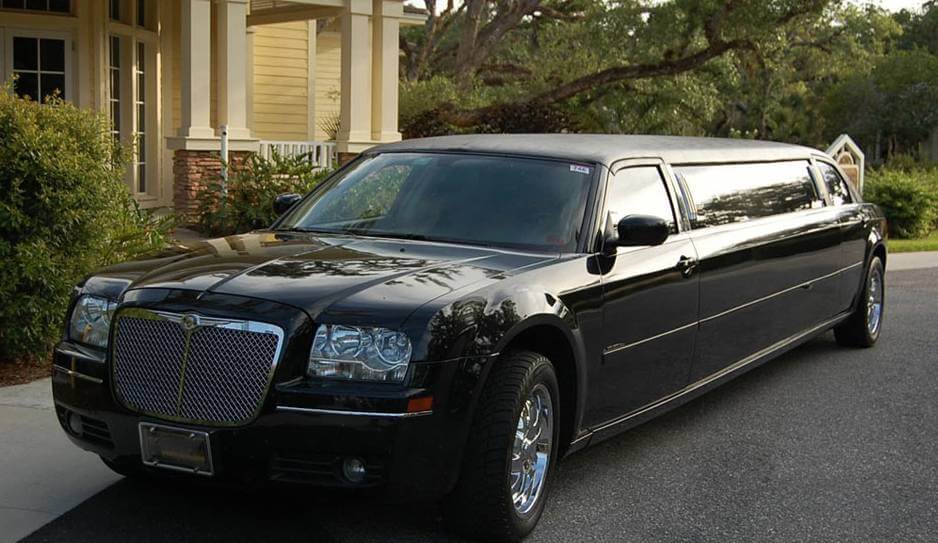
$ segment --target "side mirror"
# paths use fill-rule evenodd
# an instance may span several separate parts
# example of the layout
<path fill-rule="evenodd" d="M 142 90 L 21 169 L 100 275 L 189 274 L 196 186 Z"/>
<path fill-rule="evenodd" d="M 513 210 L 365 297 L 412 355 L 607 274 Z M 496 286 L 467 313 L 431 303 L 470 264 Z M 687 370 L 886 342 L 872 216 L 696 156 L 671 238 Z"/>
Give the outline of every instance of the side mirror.
<path fill-rule="evenodd" d="M 301 195 L 294 193 L 280 194 L 274 199 L 273 206 L 274 212 L 279 216 L 286 212 L 302 198 Z"/>
<path fill-rule="evenodd" d="M 611 239 L 606 240 L 611 247 L 624 246 L 654 246 L 663 244 L 670 235 L 670 229 L 666 220 L 657 216 L 643 215 L 628 215 L 620 220 L 615 228 L 615 233 L 611 233 Z"/>

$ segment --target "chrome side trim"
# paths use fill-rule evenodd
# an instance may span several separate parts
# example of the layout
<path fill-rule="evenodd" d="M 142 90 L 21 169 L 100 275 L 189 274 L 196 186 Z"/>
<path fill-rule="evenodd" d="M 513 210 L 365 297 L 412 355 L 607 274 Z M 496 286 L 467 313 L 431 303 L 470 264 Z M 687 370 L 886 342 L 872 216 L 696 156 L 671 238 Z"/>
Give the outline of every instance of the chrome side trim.
<path fill-rule="evenodd" d="M 671 395 L 640 408 L 625 415 L 596 427 L 591 430 L 590 435 L 627 422 L 632 419 L 664 406 L 698 390 L 720 379 L 740 371 L 751 364 L 763 359 L 774 352 L 779 351 L 811 335 L 824 330 L 849 317 L 849 313 L 839 315 L 816 326 L 801 332 L 754 353 L 721 370 L 706 377 L 690 385 Z"/>
<path fill-rule="evenodd" d="M 431 410 L 416 412 L 409 412 L 403 413 L 395 412 L 391 413 L 387 412 L 355 411 L 344 410 L 315 408 L 304 408 L 278 405 L 276 408 L 277 411 L 307 414 L 319 414 L 349 416 L 376 417 L 383 418 L 409 418 L 430 415 L 434 412 Z"/>
<path fill-rule="evenodd" d="M 748 302 L 707 317 L 701 318 L 699 322 L 702 323 L 719 318 L 734 312 L 757 304 L 796 290 L 802 288 L 809 288 L 815 283 L 833 277 L 856 267 L 864 265 L 864 262 L 858 262 L 830 273 L 793 286 L 782 290 Z"/>
<path fill-rule="evenodd" d="M 641 344 L 655 340 L 684 330 L 698 325 L 698 321 L 695 321 L 668 331 L 627 344 L 614 344 L 606 347 L 603 352 L 603 356 L 611 354 L 637 346 Z"/>
<path fill-rule="evenodd" d="M 55 364 L 52 365 L 53 370 L 61 372 L 65 374 L 70 377 L 84 380 L 96 384 L 104 384 L 102 379 L 91 376 L 69 369 L 63 367 Z"/>
<path fill-rule="evenodd" d="M 729 309 L 721 312 L 681 326 L 671 330 L 627 344 L 619 343 L 607 346 L 603 350 L 603 356 L 611 354 L 637 346 L 647 342 L 663 338 L 671 334 L 676 333 L 697 325 L 729 314 L 734 312 L 768 300 L 781 295 L 803 288 L 807 289 L 812 287 L 814 283 L 830 278 L 854 268 L 865 264 L 862 262 L 858 262 L 833 272 L 810 280 Z"/>

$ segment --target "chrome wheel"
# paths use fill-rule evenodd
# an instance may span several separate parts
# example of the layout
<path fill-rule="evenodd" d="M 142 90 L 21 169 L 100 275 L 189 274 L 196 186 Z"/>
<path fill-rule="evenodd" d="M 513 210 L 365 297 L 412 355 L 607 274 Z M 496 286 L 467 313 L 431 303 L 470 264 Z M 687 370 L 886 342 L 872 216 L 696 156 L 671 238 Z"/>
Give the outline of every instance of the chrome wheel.
<path fill-rule="evenodd" d="M 867 313 L 867 325 L 870 336 L 875 336 L 879 329 L 881 323 L 883 304 L 883 289 L 884 291 L 883 277 L 881 269 L 875 268 L 871 270 L 868 282 Z"/>
<path fill-rule="evenodd" d="M 536 384 L 522 406 L 518 422 L 511 456 L 510 483 L 512 501 L 517 513 L 524 515 L 531 511 L 539 499 L 546 480 L 551 455 L 553 432 L 553 408 L 549 391 L 544 384 Z"/>

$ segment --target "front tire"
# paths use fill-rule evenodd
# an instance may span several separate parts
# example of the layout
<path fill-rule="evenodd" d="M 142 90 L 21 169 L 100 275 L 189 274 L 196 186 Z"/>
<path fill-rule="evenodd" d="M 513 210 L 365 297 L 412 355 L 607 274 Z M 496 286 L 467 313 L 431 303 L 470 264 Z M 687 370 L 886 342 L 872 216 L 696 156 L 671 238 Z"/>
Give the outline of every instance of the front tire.
<path fill-rule="evenodd" d="M 559 388 L 553 366 L 545 356 L 528 351 L 515 351 L 500 358 L 484 386 L 469 437 L 460 478 L 453 493 L 443 501 L 444 521 L 448 528 L 463 535 L 488 541 L 518 541 L 532 531 L 543 512 L 559 444 Z"/>
<path fill-rule="evenodd" d="M 851 347 L 872 347 L 878 339 L 882 328 L 882 321 L 884 316 L 885 282 L 884 267 L 881 260 L 878 256 L 874 256 L 870 262 L 860 294 L 857 306 L 854 312 L 846 321 L 834 328 L 835 337 L 839 345 Z"/>

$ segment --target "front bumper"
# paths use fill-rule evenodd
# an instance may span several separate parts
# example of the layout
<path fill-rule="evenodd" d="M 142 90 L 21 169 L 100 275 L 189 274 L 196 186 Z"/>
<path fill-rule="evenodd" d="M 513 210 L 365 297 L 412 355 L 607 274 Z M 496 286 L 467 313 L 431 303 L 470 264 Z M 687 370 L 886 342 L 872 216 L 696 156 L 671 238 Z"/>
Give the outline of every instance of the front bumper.
<path fill-rule="evenodd" d="M 209 432 L 217 478 L 231 481 L 297 483 L 328 487 L 375 488 L 399 498 L 434 499 L 449 493 L 458 478 L 463 448 L 471 421 L 474 393 L 489 357 L 470 358 L 424 364 L 421 388 L 391 388 L 384 386 L 349 384 L 313 384 L 298 380 L 272 385 L 259 416 L 247 425 L 230 428 L 209 427 L 161 420 L 132 412 L 115 399 L 104 359 L 101 354 L 64 341 L 54 353 L 53 394 L 59 419 L 68 437 L 80 447 L 115 461 L 140 461 L 139 422 L 149 422 Z M 367 475 L 364 481 L 353 483 L 344 478 L 340 465 L 350 456 L 364 461 Z M 406 413 L 408 399 L 433 395 L 433 406 L 430 412 Z M 79 417 L 81 431 L 75 432 L 68 417 Z"/>

